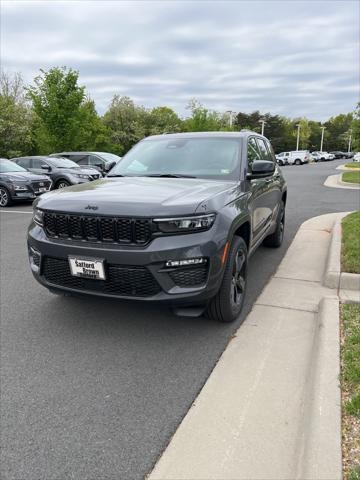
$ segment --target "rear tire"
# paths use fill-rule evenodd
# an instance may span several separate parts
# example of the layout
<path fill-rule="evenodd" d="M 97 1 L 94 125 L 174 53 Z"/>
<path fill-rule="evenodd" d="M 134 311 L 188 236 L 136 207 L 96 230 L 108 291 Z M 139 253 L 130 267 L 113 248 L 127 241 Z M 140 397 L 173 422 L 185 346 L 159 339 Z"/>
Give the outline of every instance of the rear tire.
<path fill-rule="evenodd" d="M 1 186 L 0 189 L 0 207 L 4 208 L 9 206 L 13 203 L 9 192 L 6 187 Z"/>
<path fill-rule="evenodd" d="M 248 254 L 246 243 L 243 238 L 235 236 L 232 242 L 226 263 L 223 279 L 219 290 L 215 297 L 213 297 L 207 307 L 206 314 L 210 319 L 222 322 L 232 322 L 237 318 L 241 311 L 244 301 L 246 289 L 247 268 Z"/>
<path fill-rule="evenodd" d="M 294 163 L 296 164 L 294 165 L 301 165 L 302 163 L 300 159 L 296 159 Z"/>
<path fill-rule="evenodd" d="M 276 229 L 274 233 L 268 236 L 264 239 L 263 243 L 266 247 L 275 248 L 279 248 L 282 244 L 284 235 L 285 221 L 285 206 L 282 200 L 278 215 Z"/>

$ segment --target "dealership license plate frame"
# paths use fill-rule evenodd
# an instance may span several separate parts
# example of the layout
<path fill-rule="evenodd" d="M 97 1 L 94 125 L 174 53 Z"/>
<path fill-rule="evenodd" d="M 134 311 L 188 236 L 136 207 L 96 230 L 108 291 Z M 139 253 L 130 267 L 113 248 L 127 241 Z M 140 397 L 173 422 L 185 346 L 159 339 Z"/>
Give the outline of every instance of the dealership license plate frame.
<path fill-rule="evenodd" d="M 105 270 L 104 259 L 95 258 L 91 257 L 86 257 L 69 255 L 68 259 L 70 270 L 72 276 L 77 277 L 94 280 L 106 280 L 106 274 Z M 82 263 L 81 265 L 77 265 L 76 262 Z"/>

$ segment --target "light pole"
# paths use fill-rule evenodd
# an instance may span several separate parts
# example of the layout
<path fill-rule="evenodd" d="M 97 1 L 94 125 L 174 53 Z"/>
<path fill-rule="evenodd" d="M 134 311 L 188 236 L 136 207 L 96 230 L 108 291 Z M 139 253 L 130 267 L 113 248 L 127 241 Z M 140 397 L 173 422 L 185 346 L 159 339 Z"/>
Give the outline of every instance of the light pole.
<path fill-rule="evenodd" d="M 263 120 L 259 120 L 259 123 L 261 123 L 261 135 L 264 135 L 264 126 L 266 122 Z"/>
<path fill-rule="evenodd" d="M 352 129 L 350 129 L 349 132 L 349 137 L 348 148 L 348 152 L 351 152 L 351 148 L 352 136 Z"/>
<path fill-rule="evenodd" d="M 229 114 L 229 124 L 230 128 L 232 128 L 233 116 L 233 114 L 237 113 L 235 112 L 234 112 L 230 110 L 225 112 L 228 114 Z"/>
<path fill-rule="evenodd" d="M 327 128 L 323 126 L 322 125 L 321 130 L 322 130 L 321 139 L 320 151 L 322 152 L 323 150 L 323 144 L 324 134 L 324 130 Z"/>
<path fill-rule="evenodd" d="M 295 126 L 298 128 L 297 133 L 297 144 L 296 149 L 298 152 L 299 148 L 300 134 L 300 130 L 301 126 L 302 125 L 298 124 Z"/>

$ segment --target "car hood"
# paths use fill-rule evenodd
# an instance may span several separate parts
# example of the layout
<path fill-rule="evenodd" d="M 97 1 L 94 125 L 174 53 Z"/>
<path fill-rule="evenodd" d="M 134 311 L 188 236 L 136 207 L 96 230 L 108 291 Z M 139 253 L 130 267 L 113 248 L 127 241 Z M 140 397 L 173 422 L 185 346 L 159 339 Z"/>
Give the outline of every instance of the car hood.
<path fill-rule="evenodd" d="M 49 180 L 49 177 L 45 175 L 40 175 L 29 172 L 25 171 L 27 172 L 14 172 L 0 173 L 0 177 L 6 178 L 11 181 L 45 181 Z"/>
<path fill-rule="evenodd" d="M 99 172 L 97 169 L 86 167 L 77 167 L 79 168 L 73 167 L 75 168 L 59 168 L 58 171 L 63 173 L 72 174 L 89 174 L 87 175 L 99 174 Z"/>
<path fill-rule="evenodd" d="M 237 186 L 236 182 L 175 178 L 122 177 L 124 178 L 107 178 L 54 191 L 41 196 L 36 207 L 50 210 L 77 213 L 119 215 L 147 217 L 192 214 L 201 206 L 200 212 L 210 211 L 215 208 L 214 199 L 231 192 Z"/>

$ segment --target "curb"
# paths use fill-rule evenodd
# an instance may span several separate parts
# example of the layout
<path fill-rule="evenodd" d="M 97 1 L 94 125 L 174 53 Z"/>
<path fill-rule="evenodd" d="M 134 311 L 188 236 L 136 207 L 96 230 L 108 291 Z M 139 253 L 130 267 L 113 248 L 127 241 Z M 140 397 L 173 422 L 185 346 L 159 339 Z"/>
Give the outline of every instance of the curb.
<path fill-rule="evenodd" d="M 350 212 L 318 216 L 303 223 L 275 273 L 253 305 L 252 309 L 225 349 L 206 382 L 147 478 L 151 480 L 249 480 L 296 480 L 340 480 L 342 476 L 341 437 L 341 394 L 339 382 L 340 363 L 339 350 L 339 298 L 340 274 L 337 270 L 338 261 L 334 248 L 341 252 L 341 228 L 340 219 Z M 329 274 L 332 289 L 324 287 L 324 272 Z M 330 235 L 335 228 L 340 235 Z"/>
<path fill-rule="evenodd" d="M 360 185 L 358 184 L 350 183 L 346 182 L 342 182 L 340 178 L 342 174 L 339 174 L 335 175 L 331 175 L 327 177 L 323 185 L 327 187 L 338 188 L 357 190 L 359 191 L 360 189 Z"/>
<path fill-rule="evenodd" d="M 328 255 L 326 269 L 325 271 L 323 285 L 331 289 L 351 290 L 360 291 L 360 274 L 356 274 L 344 272 L 341 272 L 341 255 L 342 233 L 341 222 L 342 218 L 336 219 L 336 221 L 332 230 L 332 235 Z"/>
<path fill-rule="evenodd" d="M 346 182 L 343 181 L 342 178 L 343 173 L 338 176 L 338 181 L 339 185 L 345 186 L 351 186 L 353 188 L 360 188 L 360 185 L 358 183 Z M 354 169 L 350 170 L 353 171 L 354 171 Z M 346 173 L 345 171 L 344 173 Z"/>
<path fill-rule="evenodd" d="M 337 296 L 330 296 L 321 298 L 319 306 L 317 330 L 315 334 L 312 355 L 312 363 L 310 367 L 310 376 L 308 386 L 308 394 L 303 414 L 303 423 L 304 427 L 301 442 L 299 460 L 296 479 L 342 479 L 341 418 L 341 394 L 339 378 L 340 374 L 340 347 L 339 338 L 340 334 L 339 321 L 340 310 L 339 305 L 339 300 Z"/>

